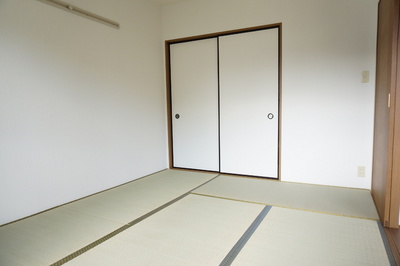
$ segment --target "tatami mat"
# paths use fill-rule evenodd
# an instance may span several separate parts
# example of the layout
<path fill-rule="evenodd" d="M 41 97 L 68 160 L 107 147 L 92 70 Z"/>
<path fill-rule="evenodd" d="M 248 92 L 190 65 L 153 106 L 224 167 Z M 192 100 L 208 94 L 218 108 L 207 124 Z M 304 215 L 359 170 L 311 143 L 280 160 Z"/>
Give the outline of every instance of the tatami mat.
<path fill-rule="evenodd" d="M 144 178 L 113 189 L 81 200 L 64 206 L 64 207 L 110 220 L 123 223 L 127 223 L 186 193 L 191 190 L 217 176 L 216 174 L 175 170 L 167 170 L 148 176 Z"/>
<path fill-rule="evenodd" d="M 78 212 L 62 207 L 55 209 L 0 228 L 0 265 L 8 266 L 19 265 L 48 265 L 73 252 L 85 245 L 94 241 L 106 234 L 122 226 L 122 224 L 113 222 L 86 214 Z"/>
<path fill-rule="evenodd" d="M 216 176 L 216 174 L 201 173 L 173 170 L 166 170 L 127 184 L 75 202 L 5 226 L 0 227 L 0 265 L 48 265 L 61 259 L 101 238 L 124 225 L 184 194 Z"/>
<path fill-rule="evenodd" d="M 235 259 L 232 265 L 308 265 L 347 265 L 351 266 L 362 265 L 390 265 L 386 251 L 380 234 L 377 222 L 375 221 L 308 212 L 276 207 L 272 207 L 264 220 Z"/>
<path fill-rule="evenodd" d="M 226 255 L 262 210 L 265 206 L 259 205 L 190 195 L 141 222 L 67 263 L 67 265 L 184 265 L 219 265 Z"/>
<path fill-rule="evenodd" d="M 260 203 L 268 205 L 285 207 L 303 210 L 362 218 L 379 220 L 379 218 L 369 190 L 333 187 L 294 183 L 283 182 L 263 179 L 247 178 L 222 175 L 212 181 L 194 191 L 194 193 L 211 196 L 253 202 Z"/>
<path fill-rule="evenodd" d="M 230 176 L 177 170 L 166 170 L 124 185 L 5 226 L 0 227 L 0 265 L 48 265 L 52 263 L 78 265 L 218 265 L 222 263 L 240 265 L 390 265 L 377 222 L 373 220 L 378 218 L 369 190 L 365 190 L 318 186 Z"/>

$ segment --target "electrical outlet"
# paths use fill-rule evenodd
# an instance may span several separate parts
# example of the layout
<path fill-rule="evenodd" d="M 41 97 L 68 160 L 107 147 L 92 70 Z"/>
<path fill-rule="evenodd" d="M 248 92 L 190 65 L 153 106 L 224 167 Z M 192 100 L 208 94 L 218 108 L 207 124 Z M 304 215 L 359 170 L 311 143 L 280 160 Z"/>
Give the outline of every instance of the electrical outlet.
<path fill-rule="evenodd" d="M 358 177 L 365 177 L 365 166 L 358 166 L 358 171 L 357 173 Z"/>

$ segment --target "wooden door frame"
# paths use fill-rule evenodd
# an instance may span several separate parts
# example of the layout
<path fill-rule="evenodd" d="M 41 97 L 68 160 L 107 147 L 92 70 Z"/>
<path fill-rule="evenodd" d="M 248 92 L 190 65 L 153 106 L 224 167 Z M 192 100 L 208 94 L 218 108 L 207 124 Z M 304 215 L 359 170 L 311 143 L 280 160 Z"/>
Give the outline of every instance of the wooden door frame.
<path fill-rule="evenodd" d="M 170 45 L 178 43 L 187 42 L 211 38 L 217 38 L 225 35 L 229 35 L 276 28 L 278 29 L 278 76 L 278 148 L 278 161 L 277 170 L 278 176 L 277 180 L 281 180 L 281 122 L 282 106 L 281 102 L 282 96 L 282 23 L 274 23 L 276 24 L 271 24 L 253 27 L 244 28 L 226 31 L 194 36 L 167 40 L 165 41 L 166 87 L 167 109 L 168 142 L 169 168 L 174 169 L 173 154 L 173 137 L 172 130 L 173 132 L 172 121 L 171 82 L 171 73 L 170 50 Z"/>
<path fill-rule="evenodd" d="M 375 114 L 374 143 L 374 152 L 372 186 L 372 194 L 381 220 L 385 227 L 399 228 L 400 188 L 400 154 L 400 45 L 400 29 L 399 24 L 400 0 L 380 0 L 379 5 L 377 47 L 377 62 Z M 384 126 L 381 121 L 388 121 Z"/>
<path fill-rule="evenodd" d="M 388 210 L 389 216 L 388 218 L 389 222 L 388 227 L 399 228 L 400 196 L 400 0 L 395 0 L 395 4 L 397 5 L 396 11 L 397 31 L 397 42 L 395 48 L 397 46 L 395 62 L 393 73 L 394 76 L 392 81 L 393 85 L 391 88 L 391 93 L 395 94 L 391 102 L 392 110 L 391 113 L 391 124 L 392 136 L 391 143 L 392 141 L 391 170 L 390 187 L 389 212 Z"/>

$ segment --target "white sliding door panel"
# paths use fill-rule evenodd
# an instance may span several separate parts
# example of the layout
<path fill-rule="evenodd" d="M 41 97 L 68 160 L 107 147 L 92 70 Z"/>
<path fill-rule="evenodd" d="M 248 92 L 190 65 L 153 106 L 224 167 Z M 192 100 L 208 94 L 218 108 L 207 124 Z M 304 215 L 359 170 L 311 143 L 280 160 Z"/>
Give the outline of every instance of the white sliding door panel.
<path fill-rule="evenodd" d="M 170 46 L 171 82 L 171 91 L 173 151 L 173 166 L 176 167 L 215 171 L 219 171 L 218 114 L 218 65 L 217 38 L 209 39 L 173 44 Z M 179 118 L 175 117 L 179 114 Z"/>
<path fill-rule="evenodd" d="M 221 172 L 278 178 L 278 154 L 279 106 L 278 102 L 279 90 L 278 84 L 279 76 L 279 67 L 278 28 L 244 33 L 219 37 L 220 95 L 220 132 Z"/>

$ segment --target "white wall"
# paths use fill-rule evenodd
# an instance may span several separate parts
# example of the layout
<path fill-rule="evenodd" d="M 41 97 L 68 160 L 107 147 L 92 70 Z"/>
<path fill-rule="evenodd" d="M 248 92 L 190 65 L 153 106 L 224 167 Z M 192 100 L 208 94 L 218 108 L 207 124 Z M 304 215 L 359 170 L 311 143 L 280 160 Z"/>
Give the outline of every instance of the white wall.
<path fill-rule="evenodd" d="M 163 6 L 163 36 L 164 40 L 281 22 L 283 23 L 283 42 L 282 135 L 281 149 L 282 153 L 281 168 L 282 172 L 281 179 L 285 181 L 300 182 L 370 189 L 371 183 L 375 70 L 377 8 L 378 0 L 200 0 L 191 0 Z M 364 69 L 370 71 L 370 83 L 361 83 L 361 73 Z M 357 177 L 357 166 L 366 166 L 366 178 Z"/>
<path fill-rule="evenodd" d="M 167 167 L 164 78 L 161 33 L 161 11 L 159 6 L 148 1 L 117 0 L 69 0 L 70 3 L 121 23 L 121 29 L 115 29 L 64 11 L 39 1 L 25 0 L 1 0 L 0 6 L 0 225 L 140 177 Z"/>

